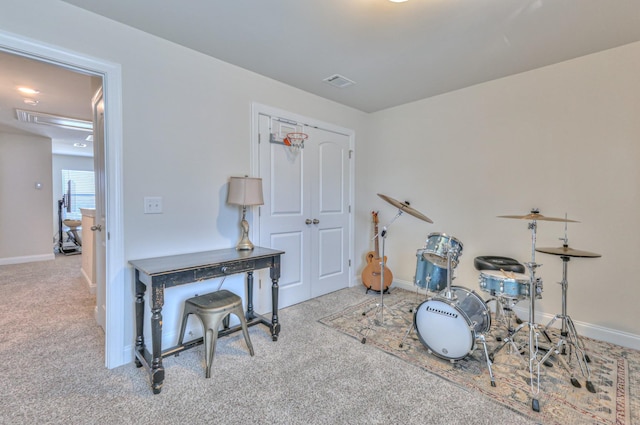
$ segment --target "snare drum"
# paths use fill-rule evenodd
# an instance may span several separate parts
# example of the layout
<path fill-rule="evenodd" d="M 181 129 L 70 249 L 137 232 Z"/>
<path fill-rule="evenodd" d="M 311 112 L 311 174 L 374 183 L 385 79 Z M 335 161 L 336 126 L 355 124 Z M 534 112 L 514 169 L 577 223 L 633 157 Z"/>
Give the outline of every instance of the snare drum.
<path fill-rule="evenodd" d="M 449 251 L 451 251 L 451 265 L 454 269 L 458 263 L 458 256 L 462 254 L 463 244 L 457 239 L 444 233 L 430 233 L 427 238 L 423 254 L 426 260 L 432 262 L 436 265 L 443 268 L 447 268 L 447 256 Z"/>
<path fill-rule="evenodd" d="M 491 325 L 491 318 L 490 313 L 484 301 L 473 291 L 462 287 L 452 286 L 451 291 L 454 296 L 450 299 L 440 295 L 425 301 L 419 305 L 414 314 L 414 323 L 419 339 L 429 352 L 439 357 L 450 360 L 460 360 L 473 352 L 476 346 L 476 335 L 488 332 Z"/>
<path fill-rule="evenodd" d="M 480 289 L 485 292 L 489 293 L 493 296 L 505 297 L 515 299 L 529 298 L 529 291 L 530 279 L 528 275 L 512 272 L 506 272 L 489 270 L 485 270 L 480 273 L 479 281 Z"/>
<path fill-rule="evenodd" d="M 426 260 L 423 255 L 424 251 L 423 249 L 418 249 L 416 255 L 417 259 L 416 272 L 414 282 L 419 288 L 427 289 L 432 292 L 439 292 L 447 287 L 447 269 L 439 267 Z"/>

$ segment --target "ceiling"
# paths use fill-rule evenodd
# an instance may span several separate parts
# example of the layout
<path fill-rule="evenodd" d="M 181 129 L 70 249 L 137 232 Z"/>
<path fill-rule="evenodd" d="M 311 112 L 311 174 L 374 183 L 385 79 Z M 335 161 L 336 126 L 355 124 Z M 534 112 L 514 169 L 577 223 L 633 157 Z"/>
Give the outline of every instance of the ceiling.
<path fill-rule="evenodd" d="M 191 0 L 187 3 L 175 0 L 65 0 L 71 4 L 300 89 L 365 112 L 373 112 L 630 43 L 640 41 L 640 0 L 411 0 L 397 4 L 385 0 Z M 90 100 L 101 83 L 100 79 L 49 64 L 0 52 L 0 130 L 36 134 L 53 139 L 54 152 L 91 155 L 91 144 L 84 150 L 72 147 L 73 143 L 83 142 L 88 133 L 17 121 L 15 108 L 91 120 Z M 30 107 L 16 90 L 18 85 L 30 85 L 40 90 L 38 106 Z M 337 74 L 356 83 L 342 88 L 333 86 L 323 80 Z"/>
<path fill-rule="evenodd" d="M 409 0 L 401 4 L 383 0 L 192 0 L 186 2 L 175 0 L 64 0 L 69 3 L 314 94 L 366 112 L 376 111 L 567 60 L 640 40 L 640 0 Z M 332 86 L 322 80 L 337 73 L 357 83 L 343 89 Z"/>
<path fill-rule="evenodd" d="M 11 133 L 36 135 L 51 139 L 53 153 L 81 156 L 93 156 L 93 143 L 85 139 L 92 131 L 61 128 L 47 124 L 19 121 L 16 110 L 45 114 L 86 121 L 92 121 L 91 99 L 102 84 L 101 78 L 73 71 L 56 65 L 9 53 L 0 51 L 0 130 Z M 29 87 L 39 90 L 38 94 L 24 94 L 18 91 L 18 87 Z M 87 144 L 84 148 L 72 146 L 77 143 Z M 24 101 L 38 101 L 37 105 L 28 104 Z"/>

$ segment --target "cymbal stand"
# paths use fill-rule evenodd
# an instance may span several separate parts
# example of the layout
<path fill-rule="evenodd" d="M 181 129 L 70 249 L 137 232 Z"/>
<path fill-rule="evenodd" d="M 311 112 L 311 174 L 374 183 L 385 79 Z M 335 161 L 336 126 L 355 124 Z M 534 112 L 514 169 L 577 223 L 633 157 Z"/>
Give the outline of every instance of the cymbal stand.
<path fill-rule="evenodd" d="M 515 352 L 519 354 L 524 362 L 524 359 L 520 353 L 521 348 L 516 345 L 514 341 L 515 335 L 519 333 L 525 327 L 529 327 L 529 333 L 530 361 L 534 356 L 533 348 L 538 346 L 533 343 L 535 339 L 535 325 L 534 321 L 535 317 L 535 299 L 537 296 L 539 284 L 540 286 L 540 293 L 542 292 L 541 281 L 535 277 L 535 271 L 539 264 L 535 263 L 535 249 L 537 224 L 535 219 L 527 227 L 531 230 L 532 238 L 532 248 L 531 261 L 525 264 L 529 270 L 529 297 L 530 301 L 529 306 L 529 314 L 528 321 L 522 323 L 509 335 L 503 339 L 503 343 L 496 348 L 489 356 L 492 360 L 497 353 L 508 344 L 515 349 Z M 529 365 L 531 371 L 531 361 Z M 533 213 L 537 210 L 532 210 Z"/>
<path fill-rule="evenodd" d="M 558 361 L 570 374 L 573 382 L 573 377 L 572 372 L 563 358 L 559 356 L 559 345 L 554 348 L 549 349 L 545 355 L 538 361 L 538 353 L 539 349 L 538 338 L 540 334 L 538 331 L 539 325 L 535 323 L 535 300 L 542 297 L 542 282 L 540 278 L 536 278 L 535 273 L 537 268 L 542 265 L 535 262 L 535 249 L 536 243 L 537 221 L 533 220 L 527 225 L 531 232 L 531 261 L 525 264 L 529 270 L 530 277 L 529 282 L 529 313 L 528 322 L 524 322 L 514 331 L 513 335 L 503 339 L 503 343 L 493 351 L 490 357 L 493 361 L 493 356 L 507 344 L 510 344 L 523 361 L 525 360 L 520 352 L 527 345 L 529 353 L 528 366 L 530 377 L 530 382 L 532 393 L 532 410 L 539 412 L 540 408 L 538 399 L 536 398 L 540 390 L 540 365 L 545 363 L 551 355 L 555 354 Z M 514 341 L 514 337 L 525 327 L 529 329 L 528 342 L 519 348 Z M 535 209 L 530 212 L 537 215 L 539 210 Z"/>
<path fill-rule="evenodd" d="M 561 354 L 566 355 L 566 347 L 569 346 L 569 355 L 571 360 L 571 354 L 574 354 L 583 376 L 587 378 L 586 383 L 586 387 L 589 392 L 595 393 L 596 391 L 591 379 L 590 369 L 588 365 L 590 359 L 586 353 L 584 344 L 579 338 L 577 331 L 571 318 L 567 313 L 567 292 L 568 288 L 567 273 L 569 256 L 561 256 L 563 263 L 563 277 L 560 283 L 562 287 L 562 314 L 556 314 L 545 327 L 543 333 L 550 344 L 552 342 L 547 331 L 555 322 L 558 318 L 562 321 L 560 337 L 557 343 L 557 348 L 561 350 Z M 571 380 L 572 385 L 577 388 L 581 388 L 581 384 L 572 375 Z M 565 242 L 564 246 L 569 246 L 565 237 Z M 575 348 L 572 351 L 571 347 Z"/>
<path fill-rule="evenodd" d="M 380 262 L 381 268 L 380 279 L 381 277 L 380 296 L 380 303 L 376 305 L 374 317 L 380 314 L 380 320 L 373 319 L 378 326 L 384 326 L 384 287 L 385 259 L 385 245 L 388 227 L 399 217 L 403 214 L 402 209 L 398 209 L 398 211 L 394 218 L 385 226 L 383 226 L 382 231 L 373 237 L 382 237 L 382 252 Z M 365 330 L 361 343 L 365 344 L 368 333 L 372 328 L 370 324 Z M 368 313 L 363 312 L 363 316 Z"/>

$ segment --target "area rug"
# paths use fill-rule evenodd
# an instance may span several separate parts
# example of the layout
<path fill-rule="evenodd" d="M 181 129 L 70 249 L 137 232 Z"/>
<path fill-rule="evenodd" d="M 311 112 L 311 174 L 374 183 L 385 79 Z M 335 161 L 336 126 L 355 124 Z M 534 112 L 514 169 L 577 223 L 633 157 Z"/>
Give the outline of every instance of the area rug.
<path fill-rule="evenodd" d="M 484 351 L 481 344 L 477 344 L 474 352 L 460 359 L 439 358 L 430 353 L 413 326 L 415 309 L 424 299 L 418 299 L 416 293 L 400 289 L 395 289 L 381 300 L 379 295 L 372 294 L 371 299 L 319 320 L 324 324 L 355 338 L 354 343 L 366 343 L 469 390 L 476 391 L 514 411 L 540 423 L 561 425 L 606 424 L 628 425 L 640 424 L 639 409 L 640 351 L 580 336 L 588 354 L 591 380 L 596 392 L 589 392 L 586 387 L 586 378 L 581 372 L 579 362 L 571 355 L 561 355 L 582 387 L 577 389 L 570 383 L 571 373 L 561 366 L 560 361 L 553 356 L 541 367 L 539 373 L 531 374 L 528 366 L 529 349 L 522 358 L 510 344 L 496 352 L 492 366 L 496 386 L 492 386 Z M 501 344 L 496 338 L 508 335 L 503 320 L 498 320 L 494 318 L 489 330 L 482 333 L 486 338 L 489 354 Z M 514 336 L 516 344 L 526 344 L 529 337 L 528 326 Z M 552 344 L 557 344 L 559 331 L 549 328 Z M 539 412 L 532 410 L 532 401 L 535 397 L 539 403 Z M 463 338 L 462 333 L 456 332 L 450 338 Z"/>

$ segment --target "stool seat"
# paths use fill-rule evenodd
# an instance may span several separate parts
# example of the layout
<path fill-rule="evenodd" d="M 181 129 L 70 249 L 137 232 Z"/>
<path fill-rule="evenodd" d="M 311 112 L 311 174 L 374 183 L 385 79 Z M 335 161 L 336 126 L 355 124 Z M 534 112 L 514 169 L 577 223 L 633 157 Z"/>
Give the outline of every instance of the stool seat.
<path fill-rule="evenodd" d="M 179 336 L 178 345 L 182 345 L 189 315 L 194 314 L 199 318 L 203 326 L 203 336 L 205 348 L 206 372 L 205 371 L 206 378 L 210 378 L 213 359 L 220 325 L 224 322 L 226 328 L 228 325 L 228 318 L 231 313 L 235 314 L 239 318 L 246 344 L 252 357 L 254 353 L 253 347 L 249 336 L 248 329 L 241 298 L 237 295 L 227 290 L 222 290 L 190 298 L 185 301 L 183 317 L 181 328 Z"/>
<path fill-rule="evenodd" d="M 525 273 L 525 267 L 515 259 L 507 257 L 495 256 L 479 256 L 474 259 L 474 265 L 477 270 L 493 270 L 497 271 L 501 270 L 519 273 Z"/>

